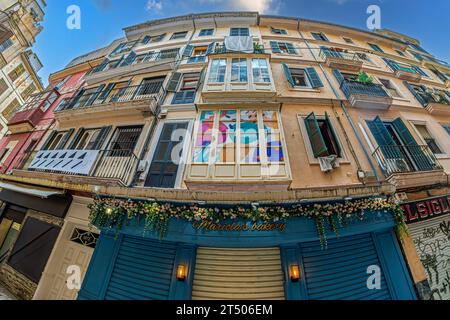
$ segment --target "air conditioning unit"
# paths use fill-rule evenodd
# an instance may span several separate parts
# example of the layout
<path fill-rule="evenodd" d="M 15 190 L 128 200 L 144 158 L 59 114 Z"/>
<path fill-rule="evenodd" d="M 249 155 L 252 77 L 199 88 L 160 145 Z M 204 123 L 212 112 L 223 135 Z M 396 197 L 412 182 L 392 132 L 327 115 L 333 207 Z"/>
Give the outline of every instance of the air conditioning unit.
<path fill-rule="evenodd" d="M 146 160 L 141 160 L 139 163 L 137 170 L 138 172 L 142 172 L 146 171 L 148 165 L 148 161 Z"/>

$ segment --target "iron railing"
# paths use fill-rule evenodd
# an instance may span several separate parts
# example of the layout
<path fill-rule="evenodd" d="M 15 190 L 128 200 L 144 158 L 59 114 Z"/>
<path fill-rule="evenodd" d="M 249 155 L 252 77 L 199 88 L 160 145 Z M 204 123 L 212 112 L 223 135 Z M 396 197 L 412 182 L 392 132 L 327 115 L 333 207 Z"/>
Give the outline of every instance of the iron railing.
<path fill-rule="evenodd" d="M 431 150 L 427 145 L 410 145 L 406 146 L 396 145 L 384 145 L 379 147 L 374 151 L 373 155 L 377 160 L 385 176 L 389 176 L 395 173 L 400 173 L 437 170 L 442 169 L 442 167 Z"/>
<path fill-rule="evenodd" d="M 349 100 L 351 95 L 366 95 L 374 97 L 389 97 L 388 93 L 386 92 L 381 84 L 368 83 L 364 83 L 355 81 L 344 80 L 341 84 L 341 89 Z"/>
<path fill-rule="evenodd" d="M 149 100 L 153 99 L 157 103 L 164 94 L 163 81 L 142 84 L 137 86 L 131 86 L 123 88 L 114 88 L 110 90 L 105 89 L 73 97 L 65 100 L 54 112 L 59 112 L 69 110 L 86 108 L 113 103 L 143 100 Z"/>
<path fill-rule="evenodd" d="M 325 59 L 329 57 L 334 58 L 338 58 L 346 60 L 359 61 L 361 61 L 357 53 L 346 52 L 333 50 L 334 49 L 321 49 L 319 53 L 319 56 L 325 60 Z"/>
<path fill-rule="evenodd" d="M 217 54 L 232 53 L 237 51 L 228 50 L 225 45 L 226 44 L 216 44 L 213 53 Z M 245 53 L 264 54 L 265 52 L 265 50 L 263 45 L 258 44 L 254 43 L 252 52 L 247 52 Z"/>
<path fill-rule="evenodd" d="M 95 68 L 91 70 L 89 74 L 94 74 L 100 72 L 108 71 L 109 70 L 127 66 L 140 64 L 154 62 L 162 61 L 171 60 L 175 61 L 180 59 L 180 51 L 179 47 L 174 49 L 169 49 L 158 52 L 149 52 L 143 55 L 138 55 L 131 64 L 126 63 L 127 58 L 110 61 L 105 64 L 101 64 Z"/>
<path fill-rule="evenodd" d="M 133 149 L 112 149 L 110 150 L 100 150 L 93 164 L 89 174 L 83 174 L 72 172 L 42 168 L 29 168 L 30 163 L 33 161 L 37 153 L 37 151 L 30 154 L 28 158 L 23 161 L 23 165 L 21 169 L 26 170 L 42 172 L 48 172 L 68 175 L 83 176 L 96 177 L 106 179 L 112 179 L 117 180 L 121 183 L 126 186 L 130 184 L 138 165 L 139 159 L 135 154 Z"/>

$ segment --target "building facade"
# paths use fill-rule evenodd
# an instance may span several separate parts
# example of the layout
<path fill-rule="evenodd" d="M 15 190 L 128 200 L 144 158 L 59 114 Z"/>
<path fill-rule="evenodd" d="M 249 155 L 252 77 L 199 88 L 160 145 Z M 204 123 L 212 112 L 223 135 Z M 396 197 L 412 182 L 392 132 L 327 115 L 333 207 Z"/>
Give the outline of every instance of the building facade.
<path fill-rule="evenodd" d="M 37 73 L 42 67 L 42 64 L 36 54 L 32 52 L 31 47 L 35 43 L 36 37 L 42 30 L 41 23 L 45 14 L 43 10 L 46 5 L 44 1 L 38 0 L 4 0 L 0 5 L 0 126 L 1 124 L 0 138 L 8 132 L 7 126 L 9 121 L 15 110 L 21 106 L 30 96 L 43 90 L 43 85 Z"/>
<path fill-rule="evenodd" d="M 447 232 L 450 159 L 449 90 L 450 66 L 423 50 L 415 39 L 387 30 L 369 32 L 322 22 L 238 12 L 191 15 L 152 21 L 123 29 L 125 34 L 84 78 L 84 86 L 54 109 L 56 125 L 24 168 L 16 168 L 2 177 L 2 200 L 21 197 L 25 189 L 35 197 L 44 192 L 49 203 L 66 196 L 68 200 L 59 232 L 33 298 L 42 299 L 447 299 L 445 281 L 448 272 Z M 73 283 L 66 285 L 73 267 L 81 272 L 82 290 Z M 10 244 L 14 254 L 19 240 Z M 11 266 L 11 257 L 3 263 Z M 377 279 L 370 283 L 372 272 Z"/>

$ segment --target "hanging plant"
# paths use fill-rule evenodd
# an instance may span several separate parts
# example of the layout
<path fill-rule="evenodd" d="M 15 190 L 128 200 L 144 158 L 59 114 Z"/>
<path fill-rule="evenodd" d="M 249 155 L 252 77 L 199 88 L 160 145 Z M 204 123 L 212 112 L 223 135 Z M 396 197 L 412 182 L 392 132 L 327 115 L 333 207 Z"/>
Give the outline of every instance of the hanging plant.
<path fill-rule="evenodd" d="M 360 71 L 358 75 L 357 81 L 364 84 L 372 84 L 374 82 L 374 78 L 373 77 L 368 75 L 365 71 Z"/>
<path fill-rule="evenodd" d="M 408 232 L 401 207 L 392 200 L 377 198 L 348 201 L 342 203 L 301 205 L 295 204 L 288 207 L 283 206 L 249 207 L 238 206 L 233 208 L 201 207 L 197 205 L 180 205 L 143 201 L 137 201 L 98 197 L 88 207 L 90 211 L 89 219 L 91 224 L 101 228 L 107 228 L 114 231 L 117 236 L 122 228 L 134 220 L 139 225 L 144 217 L 143 235 L 149 233 L 156 233 L 162 239 L 166 234 L 170 219 L 182 219 L 188 221 L 201 221 L 206 220 L 218 223 L 222 221 L 235 221 L 240 220 L 258 222 L 280 222 L 297 217 L 305 217 L 315 220 L 316 227 L 322 247 L 327 247 L 326 223 L 334 234 L 339 235 L 338 225 L 345 228 L 348 219 L 355 218 L 363 220 L 365 211 L 382 211 L 386 213 L 391 210 L 394 216 L 398 235 L 402 239 Z"/>

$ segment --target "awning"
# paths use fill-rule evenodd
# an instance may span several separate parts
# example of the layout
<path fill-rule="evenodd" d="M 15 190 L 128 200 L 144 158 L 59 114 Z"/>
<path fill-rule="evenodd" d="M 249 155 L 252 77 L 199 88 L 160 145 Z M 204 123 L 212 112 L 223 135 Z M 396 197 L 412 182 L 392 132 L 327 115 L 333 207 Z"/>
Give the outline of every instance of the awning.
<path fill-rule="evenodd" d="M 36 187 L 34 186 L 32 187 L 28 185 L 12 183 L 8 183 L 1 181 L 0 182 L 0 188 L 6 189 L 17 192 L 42 198 L 47 198 L 54 195 L 63 195 L 65 192 L 62 190 L 53 189 Z"/>

